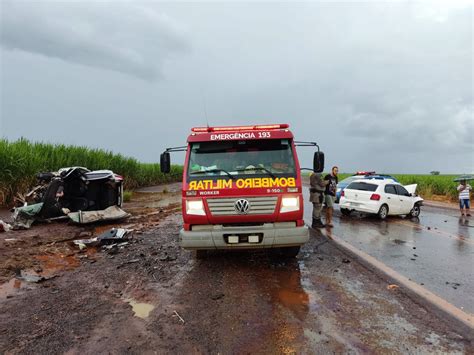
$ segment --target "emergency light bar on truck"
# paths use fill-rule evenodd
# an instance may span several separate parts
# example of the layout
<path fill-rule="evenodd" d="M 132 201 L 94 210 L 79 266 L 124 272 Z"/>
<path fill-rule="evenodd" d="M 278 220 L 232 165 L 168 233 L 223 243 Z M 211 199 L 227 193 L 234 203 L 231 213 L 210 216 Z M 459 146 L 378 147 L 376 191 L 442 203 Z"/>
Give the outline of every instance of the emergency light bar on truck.
<path fill-rule="evenodd" d="M 296 256 L 300 248 L 309 238 L 309 232 L 303 221 L 303 206 L 301 170 L 296 152 L 296 146 L 313 146 L 317 148 L 313 160 L 313 171 L 322 172 L 324 168 L 324 156 L 315 142 L 295 142 L 288 124 L 265 124 L 259 125 L 215 127 L 193 127 L 188 137 L 186 146 L 167 148 L 160 158 L 161 172 L 168 173 L 171 167 L 170 152 L 186 151 L 182 184 L 182 200 L 183 228 L 180 232 L 180 243 L 183 248 L 197 250 L 197 256 L 201 256 L 211 249 L 245 249 L 272 248 L 287 256 Z"/>
<path fill-rule="evenodd" d="M 266 130 L 281 129 L 285 129 L 289 128 L 289 124 L 273 124 L 271 125 L 265 125 L 243 126 L 235 126 L 213 127 L 195 127 L 190 130 L 193 132 L 209 132 L 228 131 L 232 131 L 255 130 Z"/>

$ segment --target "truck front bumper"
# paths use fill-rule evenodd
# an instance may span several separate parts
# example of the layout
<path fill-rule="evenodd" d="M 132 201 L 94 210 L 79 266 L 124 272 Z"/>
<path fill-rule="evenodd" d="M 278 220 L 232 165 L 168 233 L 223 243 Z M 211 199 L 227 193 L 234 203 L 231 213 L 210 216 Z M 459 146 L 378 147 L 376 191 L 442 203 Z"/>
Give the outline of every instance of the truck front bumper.
<path fill-rule="evenodd" d="M 279 223 L 266 223 L 260 226 L 227 226 L 219 225 L 193 226 L 193 230 L 189 231 L 181 230 L 179 236 L 181 246 L 185 249 L 193 250 L 198 249 L 252 249 L 282 247 L 299 246 L 305 243 L 309 240 L 309 231 L 307 226 L 296 227 L 296 223 L 290 222 L 283 222 Z M 261 240 L 257 243 L 251 243 L 247 241 L 235 243 L 228 243 L 228 236 L 239 236 L 244 238 L 251 235 L 259 235 Z"/>

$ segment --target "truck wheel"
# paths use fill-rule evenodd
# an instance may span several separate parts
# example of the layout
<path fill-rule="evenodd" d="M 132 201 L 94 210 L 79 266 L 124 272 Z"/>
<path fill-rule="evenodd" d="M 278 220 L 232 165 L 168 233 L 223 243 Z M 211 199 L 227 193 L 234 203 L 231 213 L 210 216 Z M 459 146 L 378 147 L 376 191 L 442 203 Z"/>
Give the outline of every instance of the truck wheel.
<path fill-rule="evenodd" d="M 207 256 L 208 255 L 207 250 L 196 250 L 195 253 L 196 259 L 205 259 Z"/>
<path fill-rule="evenodd" d="M 351 214 L 352 210 L 344 208 L 341 208 L 340 210 L 343 215 L 345 216 L 349 216 Z"/>
<path fill-rule="evenodd" d="M 418 217 L 420 215 L 421 209 L 419 204 L 415 204 L 413 208 L 411 209 L 410 214 L 411 217 Z"/>
<path fill-rule="evenodd" d="M 298 254 L 300 250 L 300 246 L 295 246 L 297 247 L 286 247 L 280 248 L 280 255 L 285 258 L 295 258 Z"/>
<path fill-rule="evenodd" d="M 378 217 L 382 220 L 386 219 L 386 218 L 388 214 L 388 206 L 385 204 L 381 206 L 378 213 Z"/>

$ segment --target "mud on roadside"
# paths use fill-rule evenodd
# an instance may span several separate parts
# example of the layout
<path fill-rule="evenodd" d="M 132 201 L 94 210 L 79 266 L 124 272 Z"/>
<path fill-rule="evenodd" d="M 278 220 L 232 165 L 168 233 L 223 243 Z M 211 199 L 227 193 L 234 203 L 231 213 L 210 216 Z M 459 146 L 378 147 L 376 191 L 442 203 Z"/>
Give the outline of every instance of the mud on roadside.
<path fill-rule="evenodd" d="M 74 252 L 80 263 L 59 271 L 57 277 L 17 290 L 7 298 L 0 299 L 0 352 L 13 353 L 246 353 L 314 353 L 447 352 L 470 353 L 472 345 L 395 289 L 390 291 L 386 284 L 369 271 L 336 250 L 321 234 L 314 233 L 296 260 L 276 260 L 267 252 L 214 253 L 206 260 L 195 260 L 190 252 L 182 250 L 176 243 L 181 221 L 178 192 L 139 194 L 126 209 L 136 217 L 123 225 L 136 223 L 135 229 L 142 228 L 129 245 L 113 252 Z M 69 241 L 59 242 L 65 235 L 48 234 L 49 229 L 44 229 L 48 242 L 39 245 L 31 244 L 35 253 L 48 247 L 65 244 L 69 248 Z M 18 253 L 29 261 L 28 249 L 24 247 Z M 159 207 L 154 204 L 164 200 L 170 201 L 167 205 Z M 6 250 L 0 249 L 0 258 Z"/>
<path fill-rule="evenodd" d="M 65 222 L 57 222 L 34 224 L 31 229 L 14 231 L 0 234 L 0 285 L 8 281 L 21 272 L 26 270 L 41 276 L 50 277 L 64 271 L 71 270 L 79 266 L 82 259 L 97 260 L 97 248 L 89 248 L 81 252 L 72 240 L 89 238 L 96 236 L 112 228 L 120 228 L 131 229 L 135 237 L 145 232 L 149 232 L 157 228 L 166 216 L 180 210 L 180 194 L 176 191 L 167 193 L 160 192 L 152 193 L 136 193 L 131 201 L 123 206 L 132 216 L 126 220 L 119 223 L 105 223 L 86 225 L 78 225 Z M 2 296 L 2 287 L 0 286 L 0 299 Z M 132 238 L 131 243 L 137 241 Z M 5 210 L 2 215 L 7 215 Z"/>
<path fill-rule="evenodd" d="M 133 215 L 128 220 L 121 223 L 80 226 L 63 223 L 39 224 L 27 230 L 9 232 L 0 234 L 0 303 L 2 310 L 0 317 L 0 353 L 64 353 L 74 344 L 79 344 L 97 335 L 101 340 L 114 337 L 127 330 L 113 324 L 132 323 L 135 315 L 147 315 L 146 302 L 150 297 L 147 289 L 158 283 L 165 287 L 177 270 L 180 256 L 175 232 L 180 206 L 180 194 L 176 191 L 144 194 L 137 193 L 130 203 L 124 204 L 124 209 Z M 133 237 L 125 247 L 106 250 L 99 248 L 88 248 L 81 251 L 72 241 L 97 235 L 113 227 L 133 229 Z M 46 279 L 37 283 L 26 282 L 16 277 L 22 270 Z M 104 325 L 104 334 L 93 335 L 90 330 L 106 321 L 108 317 L 113 317 L 112 326 Z"/>

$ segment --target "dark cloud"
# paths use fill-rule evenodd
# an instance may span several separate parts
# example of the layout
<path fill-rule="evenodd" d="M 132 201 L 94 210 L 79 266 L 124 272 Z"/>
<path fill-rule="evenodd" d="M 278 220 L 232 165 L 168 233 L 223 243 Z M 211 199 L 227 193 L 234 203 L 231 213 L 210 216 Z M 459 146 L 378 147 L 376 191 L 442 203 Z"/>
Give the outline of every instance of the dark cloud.
<path fill-rule="evenodd" d="M 131 155 L 145 161 L 156 161 L 162 148 L 184 144 L 190 127 L 208 124 L 214 125 L 289 122 L 297 139 L 317 141 L 326 154 L 328 165 L 340 165 L 342 171 L 373 170 L 397 173 L 428 172 L 435 169 L 447 173 L 473 172 L 473 72 L 472 3 L 442 1 L 416 2 L 330 2 L 266 3 L 210 2 L 188 3 L 155 2 L 135 3 L 88 1 L 85 6 L 78 3 L 28 3 L 31 9 L 10 4 L 3 9 L 2 27 L 10 29 L 3 35 L 2 64 L 2 117 L 5 136 L 13 139 L 20 136 L 49 141 L 98 146 Z M 114 73 L 114 70 L 143 78 L 162 75 L 167 79 L 150 83 Z M 301 149 L 302 166 L 311 165 L 311 151 Z"/>
<path fill-rule="evenodd" d="M 163 62 L 167 57 L 189 50 L 190 45 L 183 28 L 171 18 L 153 8 L 131 3 L 87 2 L 40 2 L 3 0 L 2 4 L 1 45 L 8 50 L 19 50 L 59 59 L 72 63 L 129 74 L 150 81 L 161 77 Z"/>

